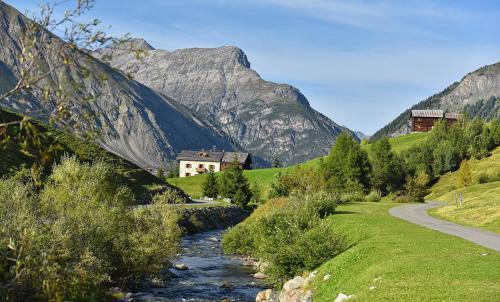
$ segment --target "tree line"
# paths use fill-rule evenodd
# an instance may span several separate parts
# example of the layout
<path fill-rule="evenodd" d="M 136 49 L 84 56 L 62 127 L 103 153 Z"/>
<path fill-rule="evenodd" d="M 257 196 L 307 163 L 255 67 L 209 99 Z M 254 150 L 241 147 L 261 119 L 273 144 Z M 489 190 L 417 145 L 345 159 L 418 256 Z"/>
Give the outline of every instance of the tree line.
<path fill-rule="evenodd" d="M 398 195 L 399 201 L 422 201 L 427 193 L 427 188 L 443 174 L 462 168 L 459 174 L 470 178 L 469 166 L 467 162 L 470 158 L 480 159 L 489 155 L 491 150 L 500 145 L 500 120 L 496 119 L 486 124 L 481 118 L 468 119 L 463 118 L 452 125 L 444 121 L 438 121 L 424 142 L 412 146 L 406 151 L 399 154 L 394 152 L 388 139 L 382 138 L 373 143 L 371 147 L 371 156 L 354 140 L 346 133 L 341 134 L 327 157 L 320 160 L 319 167 L 314 169 L 306 169 L 298 167 L 290 173 L 284 174 L 278 174 L 271 188 L 270 197 L 288 196 L 293 192 L 331 191 L 340 194 L 347 200 L 358 200 L 370 192 L 369 197 L 376 200 L 388 194 Z M 470 180 L 465 179 L 461 184 L 466 185 L 470 184 Z"/>

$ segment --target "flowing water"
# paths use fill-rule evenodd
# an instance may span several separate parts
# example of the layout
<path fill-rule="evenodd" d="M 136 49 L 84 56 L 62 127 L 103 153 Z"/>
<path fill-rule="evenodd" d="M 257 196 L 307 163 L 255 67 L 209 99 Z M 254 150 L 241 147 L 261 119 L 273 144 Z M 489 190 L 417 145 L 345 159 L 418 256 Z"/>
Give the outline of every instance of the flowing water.
<path fill-rule="evenodd" d="M 189 268 L 185 271 L 170 269 L 176 276 L 167 281 L 164 287 L 152 288 L 140 293 L 134 294 L 134 301 L 223 301 L 254 301 L 257 293 L 266 288 L 261 281 L 250 277 L 254 272 L 252 267 L 242 265 L 244 261 L 224 256 L 220 244 L 221 230 L 200 233 L 184 237 L 182 244 L 183 248 L 182 254 L 174 263 L 179 264 L 184 264 Z"/>

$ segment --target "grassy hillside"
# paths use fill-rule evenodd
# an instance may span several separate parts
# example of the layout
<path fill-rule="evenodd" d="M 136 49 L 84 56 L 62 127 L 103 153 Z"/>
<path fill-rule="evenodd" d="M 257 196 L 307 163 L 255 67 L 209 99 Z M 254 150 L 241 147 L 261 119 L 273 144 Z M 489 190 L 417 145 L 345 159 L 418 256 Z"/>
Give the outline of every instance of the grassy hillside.
<path fill-rule="evenodd" d="M 257 182 L 261 187 L 263 196 L 266 197 L 270 189 L 270 186 L 274 179 L 276 174 L 280 172 L 285 173 L 292 170 L 294 167 L 299 166 L 306 168 L 314 168 L 320 165 L 321 158 L 316 158 L 295 166 L 280 168 L 257 169 L 253 170 L 245 171 L 245 176 L 249 179 L 250 183 Z M 201 197 L 202 193 L 202 183 L 205 181 L 206 175 L 197 175 L 197 176 L 169 179 L 168 182 L 173 185 L 177 186 L 183 190 L 192 197 L 197 198 Z M 429 135 L 426 133 L 418 133 L 389 139 L 390 142 L 393 148 L 396 152 L 401 152 L 407 150 L 413 145 L 423 141 Z M 371 144 L 361 146 L 370 154 L 371 152 Z"/>
<path fill-rule="evenodd" d="M 332 301 L 340 292 L 355 295 L 354 301 L 496 301 L 500 295 L 500 283 L 498 283 L 498 272 L 500 268 L 500 253 L 479 246 L 464 240 L 405 222 L 389 215 L 387 210 L 394 205 L 383 203 L 356 203 L 338 206 L 339 213 L 330 216 L 329 221 L 338 228 L 348 232 L 353 243 L 352 247 L 333 259 L 326 262 L 318 268 L 318 276 L 312 286 L 315 294 L 314 301 Z M 329 273 L 332 277 L 325 282 L 322 277 Z"/>
<path fill-rule="evenodd" d="M 58 160 L 65 155 L 75 155 L 80 161 L 89 162 L 96 160 L 102 160 L 112 164 L 116 167 L 117 177 L 121 177 L 124 183 L 132 188 L 138 200 L 145 199 L 150 189 L 161 186 L 164 182 L 151 174 L 132 163 L 99 147 L 94 143 L 88 140 L 79 138 L 71 134 L 63 132 L 59 130 L 38 125 L 37 128 L 44 137 L 43 144 L 53 144 L 58 146 L 58 150 L 52 153 L 53 158 L 51 158 L 46 165 L 46 173 L 51 167 L 51 163 Z M 5 176 L 24 166 L 30 168 L 37 159 L 31 154 L 24 151 L 21 147 L 19 142 L 11 141 L 11 142 L 0 146 L 0 177 Z M 0 123 L 22 119 L 19 115 L 0 109 Z M 11 127 L 9 131 L 18 131 L 17 125 Z"/>
<path fill-rule="evenodd" d="M 414 133 L 389 139 L 393 152 L 400 153 L 407 150 L 412 146 L 419 143 L 423 142 L 429 135 L 429 133 Z M 370 156 L 371 153 L 371 148 L 372 144 L 367 144 L 362 147 L 367 151 Z"/>
<path fill-rule="evenodd" d="M 436 216 L 463 224 L 480 227 L 500 233 L 500 146 L 493 151 L 491 156 L 480 160 L 470 159 L 470 164 L 473 181 L 472 185 L 461 189 L 457 184 L 458 180 L 458 176 L 457 172 L 449 173 L 441 177 L 439 181 L 431 188 L 431 192 L 426 199 L 448 202 L 448 206 L 432 210 L 430 213 Z M 464 202 L 462 208 L 456 205 L 454 199 L 455 194 L 459 194 L 462 193 Z M 479 183 L 480 177 L 485 177 L 493 182 L 483 183 Z"/>

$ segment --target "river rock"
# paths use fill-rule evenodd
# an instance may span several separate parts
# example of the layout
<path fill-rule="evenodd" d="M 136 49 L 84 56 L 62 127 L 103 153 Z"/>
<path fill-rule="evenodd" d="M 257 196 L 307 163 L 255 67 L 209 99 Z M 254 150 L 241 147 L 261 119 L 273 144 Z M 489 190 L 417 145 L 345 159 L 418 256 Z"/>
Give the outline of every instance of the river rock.
<path fill-rule="evenodd" d="M 257 279 L 265 279 L 267 277 L 264 273 L 260 272 L 258 272 L 254 274 L 253 273 L 253 277 Z"/>
<path fill-rule="evenodd" d="M 295 278 L 288 281 L 283 285 L 283 290 L 288 292 L 302 287 L 304 284 L 304 278 L 300 276 L 296 276 Z"/>
<path fill-rule="evenodd" d="M 328 274 L 324 276 L 323 279 L 325 281 L 330 279 L 332 277 L 330 276 L 332 275 Z"/>
<path fill-rule="evenodd" d="M 259 292 L 256 297 L 256 302 L 267 302 L 274 301 L 273 296 L 273 290 L 271 289 L 267 289 L 263 291 L 261 291 Z"/>
<path fill-rule="evenodd" d="M 343 302 L 348 300 L 352 298 L 352 295 L 347 295 L 343 293 L 339 293 L 339 294 L 334 301 L 335 302 Z"/>
<path fill-rule="evenodd" d="M 313 273 L 312 271 L 304 281 L 304 286 L 306 286 L 310 284 L 316 276 L 317 275 L 317 271 L 313 271 Z"/>
<path fill-rule="evenodd" d="M 313 300 L 313 294 L 311 290 L 308 290 L 304 296 L 303 297 L 301 302 L 312 302 Z"/>
<path fill-rule="evenodd" d="M 178 264 L 174 265 L 175 269 L 180 270 L 188 270 L 188 269 L 187 265 L 183 264 Z"/>

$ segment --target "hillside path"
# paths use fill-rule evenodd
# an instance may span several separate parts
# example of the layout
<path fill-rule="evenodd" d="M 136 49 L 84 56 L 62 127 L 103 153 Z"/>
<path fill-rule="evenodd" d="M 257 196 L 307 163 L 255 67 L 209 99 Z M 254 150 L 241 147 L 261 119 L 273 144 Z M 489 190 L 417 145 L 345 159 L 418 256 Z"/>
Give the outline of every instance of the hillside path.
<path fill-rule="evenodd" d="M 395 207 L 394 207 L 389 210 L 390 215 L 410 222 L 422 226 L 448 234 L 459 237 L 485 247 L 498 251 L 500 251 L 500 235 L 492 232 L 471 227 L 459 225 L 454 223 L 429 216 L 427 210 L 445 205 L 447 203 L 439 202 L 429 202 L 424 204 L 413 204 Z"/>

